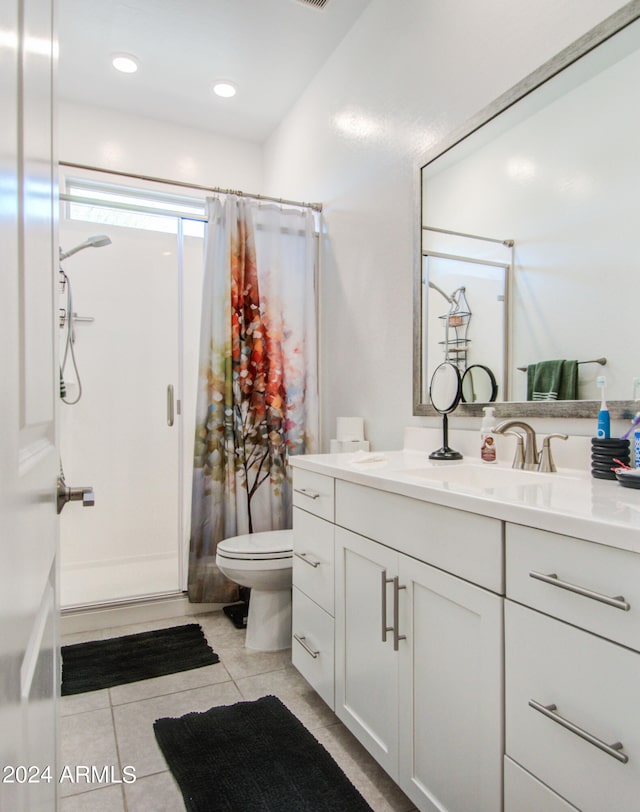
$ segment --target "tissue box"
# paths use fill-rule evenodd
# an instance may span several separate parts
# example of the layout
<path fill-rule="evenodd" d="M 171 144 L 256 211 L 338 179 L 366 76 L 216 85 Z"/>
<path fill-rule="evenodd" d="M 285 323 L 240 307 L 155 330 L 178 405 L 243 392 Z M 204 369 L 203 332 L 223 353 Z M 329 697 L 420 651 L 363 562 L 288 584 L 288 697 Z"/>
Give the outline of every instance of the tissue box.
<path fill-rule="evenodd" d="M 363 440 L 344 440 L 330 439 L 330 453 L 338 453 L 355 452 L 360 450 L 369 451 L 369 441 Z"/>
<path fill-rule="evenodd" d="M 336 421 L 336 434 L 337 440 L 341 442 L 352 441 L 364 441 L 364 419 L 361 417 L 338 417 Z"/>

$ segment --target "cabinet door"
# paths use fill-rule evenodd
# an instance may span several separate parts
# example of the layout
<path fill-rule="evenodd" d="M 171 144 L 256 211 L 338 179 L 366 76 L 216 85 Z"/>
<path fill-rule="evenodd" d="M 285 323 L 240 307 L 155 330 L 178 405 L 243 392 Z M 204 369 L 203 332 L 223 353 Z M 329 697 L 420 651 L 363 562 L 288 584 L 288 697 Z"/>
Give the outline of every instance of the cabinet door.
<path fill-rule="evenodd" d="M 398 554 L 389 548 L 336 527 L 335 565 L 336 569 L 335 617 L 336 714 L 391 776 L 397 780 L 398 750 L 398 652 L 394 652 L 392 630 L 383 635 L 383 627 L 391 627 L 393 620 L 393 584 L 382 582 L 395 577 Z"/>
<path fill-rule="evenodd" d="M 516 762 L 583 812 L 602 812 L 612 810 L 635 812 L 640 808 L 640 718 L 638 696 L 640 681 L 640 654 L 507 600 L 505 607 L 506 661 L 506 753 Z"/>
<path fill-rule="evenodd" d="M 399 697 L 400 733 L 400 786 L 421 810 L 428 812 L 495 812 L 502 808 L 502 759 L 503 753 L 502 598 L 406 556 L 399 556 L 400 594 L 400 633 L 407 636 L 400 643 L 400 692 Z"/>

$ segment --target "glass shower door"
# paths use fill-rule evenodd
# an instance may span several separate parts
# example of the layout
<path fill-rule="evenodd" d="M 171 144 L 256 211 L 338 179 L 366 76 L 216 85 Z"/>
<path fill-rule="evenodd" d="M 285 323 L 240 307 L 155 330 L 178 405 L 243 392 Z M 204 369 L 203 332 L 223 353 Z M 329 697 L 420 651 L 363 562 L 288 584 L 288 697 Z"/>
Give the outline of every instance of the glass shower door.
<path fill-rule="evenodd" d="M 67 482 L 94 486 L 95 507 L 64 511 L 61 516 L 61 600 L 62 608 L 120 601 L 145 596 L 174 593 L 181 589 L 180 475 L 179 354 L 180 339 L 178 242 L 176 234 L 60 219 L 60 243 L 64 250 L 83 242 L 90 235 L 104 231 L 112 239 L 112 245 L 84 250 L 62 262 L 72 286 L 75 338 L 74 349 L 83 392 L 77 405 L 60 405 L 61 458 Z M 67 399 L 73 400 L 78 392 L 71 363 L 66 365 Z"/>

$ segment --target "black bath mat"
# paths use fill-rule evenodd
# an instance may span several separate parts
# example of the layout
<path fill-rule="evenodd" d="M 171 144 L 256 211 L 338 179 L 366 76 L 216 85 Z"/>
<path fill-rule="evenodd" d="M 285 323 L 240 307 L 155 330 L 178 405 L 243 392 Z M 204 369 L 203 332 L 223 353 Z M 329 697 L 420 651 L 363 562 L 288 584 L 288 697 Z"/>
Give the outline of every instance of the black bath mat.
<path fill-rule="evenodd" d="M 369 806 L 325 749 L 287 708 L 275 696 L 266 696 L 255 701 L 215 707 L 203 713 L 191 713 L 179 718 L 165 718 L 154 721 L 154 733 L 169 767 L 181 790 L 188 812 L 372 812 Z"/>
<path fill-rule="evenodd" d="M 199 624 L 188 624 L 171 628 L 72 645 L 62 647 L 62 696 L 97 690 L 201 667 L 219 662 L 219 657 L 209 646 Z"/>

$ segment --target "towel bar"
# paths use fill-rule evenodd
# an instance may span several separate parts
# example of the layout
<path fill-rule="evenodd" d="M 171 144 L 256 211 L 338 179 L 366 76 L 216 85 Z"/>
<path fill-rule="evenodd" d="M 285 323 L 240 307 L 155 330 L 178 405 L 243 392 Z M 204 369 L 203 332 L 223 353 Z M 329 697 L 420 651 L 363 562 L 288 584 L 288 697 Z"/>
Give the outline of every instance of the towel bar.
<path fill-rule="evenodd" d="M 601 357 L 601 358 L 583 361 L 577 361 L 578 365 L 595 363 L 603 366 L 607 364 L 607 357 Z M 528 367 L 517 367 L 518 370 L 526 372 Z"/>

